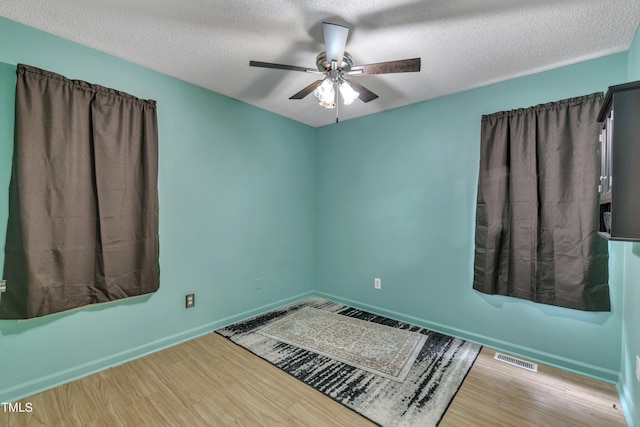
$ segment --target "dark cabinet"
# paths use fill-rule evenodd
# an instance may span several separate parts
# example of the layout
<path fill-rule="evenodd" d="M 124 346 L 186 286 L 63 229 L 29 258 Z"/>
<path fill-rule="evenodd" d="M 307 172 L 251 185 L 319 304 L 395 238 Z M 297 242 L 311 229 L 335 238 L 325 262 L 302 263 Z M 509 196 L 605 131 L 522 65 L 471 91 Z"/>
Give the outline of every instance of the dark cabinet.
<path fill-rule="evenodd" d="M 601 169 L 599 186 L 600 200 L 600 213 L 599 234 L 603 237 L 611 240 L 640 241 L 640 81 L 610 87 L 606 95 L 597 119 L 602 125 L 600 137 Z"/>

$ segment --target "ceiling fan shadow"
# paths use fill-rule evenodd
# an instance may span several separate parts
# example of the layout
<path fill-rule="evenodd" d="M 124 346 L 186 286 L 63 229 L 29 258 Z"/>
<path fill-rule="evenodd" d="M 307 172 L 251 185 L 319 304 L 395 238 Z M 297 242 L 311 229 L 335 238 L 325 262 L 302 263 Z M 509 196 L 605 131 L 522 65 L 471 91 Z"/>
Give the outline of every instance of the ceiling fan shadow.
<path fill-rule="evenodd" d="M 450 19 L 461 20 L 487 15 L 503 14 L 507 12 L 531 8 L 532 4 L 528 1 L 496 0 L 489 2 L 480 2 L 476 0 L 459 0 L 455 2 L 448 0 L 413 0 L 415 1 L 399 5 L 395 5 L 380 9 L 374 12 L 364 13 L 360 15 L 356 26 L 365 29 L 375 29 L 379 30 L 383 28 L 401 27 L 414 24 L 420 24 L 450 20 Z M 543 7 L 547 4 L 558 4 L 552 0 L 540 0 L 536 2 L 536 7 Z"/>

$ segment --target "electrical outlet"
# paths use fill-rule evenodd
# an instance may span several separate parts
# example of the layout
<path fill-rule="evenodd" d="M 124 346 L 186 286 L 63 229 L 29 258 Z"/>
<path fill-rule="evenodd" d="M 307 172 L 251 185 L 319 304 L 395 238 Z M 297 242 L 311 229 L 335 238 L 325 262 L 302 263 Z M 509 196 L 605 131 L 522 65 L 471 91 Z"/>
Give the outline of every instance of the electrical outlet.
<path fill-rule="evenodd" d="M 640 356 L 636 355 L 636 375 L 637 381 L 639 381 L 640 383 Z"/>
<path fill-rule="evenodd" d="M 187 294 L 185 298 L 185 304 L 186 308 L 190 308 L 194 307 L 195 303 L 195 297 L 193 293 L 191 294 Z"/>
<path fill-rule="evenodd" d="M 0 293 L 6 292 L 6 280 L 0 280 Z"/>
<path fill-rule="evenodd" d="M 259 278 L 257 279 L 256 280 L 256 290 L 258 290 L 262 289 L 263 285 L 263 279 Z"/>
<path fill-rule="evenodd" d="M 380 288 L 381 290 L 381 279 L 379 278 L 374 278 L 374 288 L 379 290 Z"/>

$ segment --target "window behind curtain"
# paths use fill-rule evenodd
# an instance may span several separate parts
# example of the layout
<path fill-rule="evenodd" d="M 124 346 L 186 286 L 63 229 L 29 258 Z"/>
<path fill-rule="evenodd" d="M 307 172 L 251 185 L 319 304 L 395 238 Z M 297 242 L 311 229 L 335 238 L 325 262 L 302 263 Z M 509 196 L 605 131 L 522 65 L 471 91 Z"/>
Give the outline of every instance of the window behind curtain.
<path fill-rule="evenodd" d="M 483 116 L 481 130 L 481 149 L 475 236 L 474 289 L 485 293 L 512 296 L 541 303 L 589 311 L 610 311 L 608 279 L 608 249 L 606 241 L 598 236 L 598 199 L 599 161 L 598 144 L 599 126 L 596 119 L 603 97 L 600 93 L 532 107 Z"/>
<path fill-rule="evenodd" d="M 7 281 L 7 291 L 0 298 L 0 319 L 32 318 L 87 305 L 155 292 L 159 286 L 159 261 L 157 174 L 158 138 L 155 101 L 141 100 L 125 93 L 81 81 L 71 80 L 57 74 L 25 65 L 17 65 L 15 140 L 5 254 L 4 277 Z"/>

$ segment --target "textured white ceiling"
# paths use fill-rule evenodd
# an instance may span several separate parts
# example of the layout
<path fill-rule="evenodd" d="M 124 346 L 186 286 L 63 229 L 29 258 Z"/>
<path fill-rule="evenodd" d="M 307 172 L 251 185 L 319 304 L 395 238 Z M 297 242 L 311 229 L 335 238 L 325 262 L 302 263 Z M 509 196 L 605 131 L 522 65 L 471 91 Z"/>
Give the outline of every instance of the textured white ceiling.
<path fill-rule="evenodd" d="M 362 76 L 357 80 L 381 97 L 367 104 L 358 101 L 340 109 L 340 119 L 345 120 L 592 58 L 628 50 L 640 19 L 640 0 L 315 0 L 1 0 L 0 15 L 195 84 L 312 126 L 321 126 L 335 121 L 335 112 L 320 107 L 312 94 L 302 100 L 288 100 L 292 95 L 318 78 L 313 74 L 248 67 L 250 59 L 314 68 L 316 55 L 324 49 L 321 22 L 326 21 L 351 27 L 346 49 L 356 65 L 417 57 L 422 57 L 422 69 L 420 73 Z"/>

